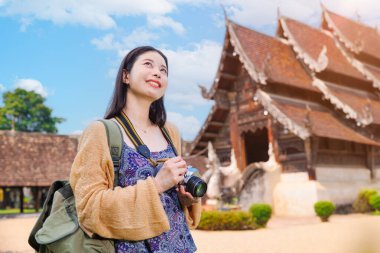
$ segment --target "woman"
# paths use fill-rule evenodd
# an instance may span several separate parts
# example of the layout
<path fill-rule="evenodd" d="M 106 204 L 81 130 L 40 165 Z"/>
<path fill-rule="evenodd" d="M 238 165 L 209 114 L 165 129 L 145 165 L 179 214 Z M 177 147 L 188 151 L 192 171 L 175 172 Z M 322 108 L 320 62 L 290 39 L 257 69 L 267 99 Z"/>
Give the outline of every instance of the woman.
<path fill-rule="evenodd" d="M 94 122 L 83 132 L 79 145 L 78 153 L 74 161 L 70 177 L 70 181 L 76 200 L 76 205 L 79 221 L 83 230 L 91 237 L 95 234 L 105 238 L 116 239 L 115 244 L 116 252 L 194 252 L 196 248 L 188 228 L 193 228 L 199 223 L 200 215 L 200 202 L 184 190 L 183 186 L 179 186 L 187 170 L 187 163 L 179 156 L 175 157 L 173 148 L 160 131 L 160 127 L 166 127 L 178 152 L 180 152 L 180 139 L 178 131 L 174 126 L 166 122 L 166 114 L 163 99 L 168 83 L 168 65 L 166 56 L 158 50 L 152 47 L 139 47 L 132 50 L 122 61 L 116 80 L 114 94 L 107 112 L 104 118 L 114 120 L 120 124 L 115 118 L 122 114 L 129 118 L 137 133 L 151 152 L 153 160 L 168 158 L 165 162 L 155 166 L 137 152 L 131 141 L 123 131 L 123 138 L 124 142 L 122 150 L 118 187 L 113 187 L 114 174 L 112 161 L 109 151 L 105 129 L 104 125 L 100 122 Z"/>

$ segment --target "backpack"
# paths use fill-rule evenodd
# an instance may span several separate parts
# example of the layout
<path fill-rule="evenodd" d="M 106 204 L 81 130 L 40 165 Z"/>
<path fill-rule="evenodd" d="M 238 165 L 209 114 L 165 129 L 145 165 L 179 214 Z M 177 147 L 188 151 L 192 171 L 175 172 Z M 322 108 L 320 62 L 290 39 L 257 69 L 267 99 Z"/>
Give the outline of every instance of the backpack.
<path fill-rule="evenodd" d="M 31 247 L 40 253 L 77 253 L 75 252 L 87 253 L 98 252 L 111 253 L 115 252 L 113 239 L 97 238 L 91 238 L 80 228 L 75 205 L 75 201 L 72 189 L 68 181 L 62 180 L 54 182 L 50 187 L 45 201 L 43 205 L 43 209 L 29 236 L 28 242 Z M 111 120 L 100 120 L 105 126 L 107 134 L 108 143 L 114 167 L 115 175 L 114 186 L 117 186 L 118 180 L 119 161 L 120 159 L 123 140 L 121 131 L 117 124 Z"/>

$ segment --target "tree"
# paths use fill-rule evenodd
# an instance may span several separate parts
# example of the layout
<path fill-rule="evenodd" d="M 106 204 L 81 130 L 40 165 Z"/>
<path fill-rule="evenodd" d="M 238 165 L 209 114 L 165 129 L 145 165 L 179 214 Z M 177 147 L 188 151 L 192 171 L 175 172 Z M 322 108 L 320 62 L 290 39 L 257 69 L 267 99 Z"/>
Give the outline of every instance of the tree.
<path fill-rule="evenodd" d="M 3 95 L 3 100 L 4 106 L 0 108 L 0 130 L 8 130 L 13 129 L 17 131 L 34 132 L 57 133 L 56 124 L 62 123 L 65 119 L 57 117 L 51 117 L 52 109 L 44 105 L 45 99 L 39 94 L 33 91 L 28 91 L 18 88 L 13 91 L 5 92 Z"/>

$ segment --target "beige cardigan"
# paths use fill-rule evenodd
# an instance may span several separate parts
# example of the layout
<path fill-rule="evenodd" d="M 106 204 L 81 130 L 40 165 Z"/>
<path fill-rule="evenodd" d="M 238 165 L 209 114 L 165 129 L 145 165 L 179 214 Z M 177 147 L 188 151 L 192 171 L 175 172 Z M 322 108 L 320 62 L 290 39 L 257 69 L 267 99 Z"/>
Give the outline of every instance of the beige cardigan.
<path fill-rule="evenodd" d="M 80 224 L 83 230 L 91 237 L 95 234 L 105 238 L 119 239 L 124 240 L 143 240 L 157 236 L 170 229 L 168 218 L 160 201 L 159 194 L 151 177 L 149 177 L 145 180 L 139 180 L 136 185 L 123 188 L 119 187 L 113 188 L 114 176 L 113 165 L 108 146 L 106 132 L 104 125 L 100 122 L 94 122 L 88 127 L 84 131 L 79 141 L 78 152 L 74 160 L 71 170 L 70 181 L 76 201 L 76 207 Z M 200 219 L 201 203 L 193 204 L 190 208 L 183 207 L 187 222 L 190 228 L 195 228 L 198 224 Z M 180 153 L 180 139 L 178 129 L 171 124 L 165 124 L 173 141 L 175 147 Z"/>

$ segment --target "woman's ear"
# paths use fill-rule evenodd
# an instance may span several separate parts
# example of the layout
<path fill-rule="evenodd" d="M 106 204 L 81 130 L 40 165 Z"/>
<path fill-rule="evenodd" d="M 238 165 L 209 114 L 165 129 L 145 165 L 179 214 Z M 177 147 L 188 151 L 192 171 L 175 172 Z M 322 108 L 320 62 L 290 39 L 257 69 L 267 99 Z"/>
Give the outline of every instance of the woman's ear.
<path fill-rule="evenodd" d="M 127 84 L 128 86 L 129 84 L 129 72 L 128 74 L 127 70 L 124 69 L 123 71 L 123 75 L 122 79 L 123 83 Z"/>

